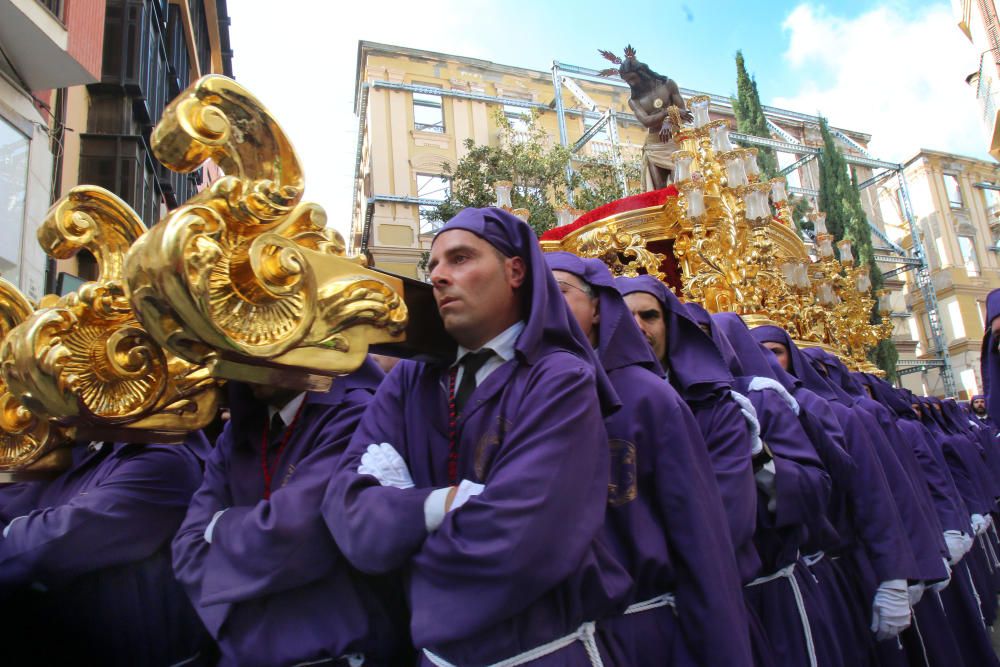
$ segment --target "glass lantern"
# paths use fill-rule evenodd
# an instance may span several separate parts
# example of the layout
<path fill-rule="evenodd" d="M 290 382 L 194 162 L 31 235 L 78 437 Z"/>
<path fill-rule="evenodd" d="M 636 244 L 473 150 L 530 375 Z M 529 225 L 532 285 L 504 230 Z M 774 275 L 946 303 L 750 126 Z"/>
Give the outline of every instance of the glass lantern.
<path fill-rule="evenodd" d="M 840 261 L 844 264 L 850 265 L 854 263 L 854 259 L 852 251 L 852 245 L 850 241 L 845 239 L 837 243 L 840 257 Z"/>
<path fill-rule="evenodd" d="M 743 159 L 736 157 L 726 160 L 726 168 L 728 187 L 733 188 L 742 186 L 748 183 Z"/>
<path fill-rule="evenodd" d="M 509 181 L 496 181 L 493 186 L 496 194 L 496 207 L 509 210 L 512 208 L 511 191 L 512 193 L 513 183 Z"/>
<path fill-rule="evenodd" d="M 706 96 L 699 96 L 690 100 L 690 109 L 692 113 L 695 127 L 700 128 L 706 126 L 710 121 L 709 111 L 710 99 Z"/>
<path fill-rule="evenodd" d="M 694 154 L 689 151 L 675 151 L 672 155 L 674 162 L 675 181 L 679 183 L 687 180 L 691 178 L 691 166 L 694 159 Z"/>
<path fill-rule="evenodd" d="M 784 202 L 787 200 L 786 185 L 785 180 L 779 177 L 771 180 L 771 199 L 776 203 Z"/>
<path fill-rule="evenodd" d="M 828 234 L 826 223 L 826 212 L 817 212 L 810 215 L 810 219 L 813 221 L 816 235 Z"/>

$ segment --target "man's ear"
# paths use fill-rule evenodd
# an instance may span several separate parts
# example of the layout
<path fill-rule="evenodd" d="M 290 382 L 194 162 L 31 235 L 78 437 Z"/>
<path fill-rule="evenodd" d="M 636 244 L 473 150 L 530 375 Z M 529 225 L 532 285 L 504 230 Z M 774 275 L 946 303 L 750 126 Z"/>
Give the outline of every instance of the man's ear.
<path fill-rule="evenodd" d="M 508 281 L 512 289 L 518 289 L 523 283 L 526 276 L 526 271 L 524 261 L 521 257 L 517 256 L 505 259 Z"/>
<path fill-rule="evenodd" d="M 600 299 L 596 296 L 591 298 L 594 305 L 594 311 L 593 324 L 596 325 L 600 323 Z"/>

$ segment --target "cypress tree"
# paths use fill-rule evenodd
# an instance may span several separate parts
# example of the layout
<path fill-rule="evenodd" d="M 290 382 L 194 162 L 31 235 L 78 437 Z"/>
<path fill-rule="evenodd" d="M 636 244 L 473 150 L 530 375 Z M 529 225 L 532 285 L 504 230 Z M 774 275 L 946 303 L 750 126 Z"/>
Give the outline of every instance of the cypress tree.
<path fill-rule="evenodd" d="M 851 241 L 853 251 L 858 266 L 867 266 L 872 284 L 872 297 L 884 286 L 884 279 L 874 257 L 870 226 L 861 202 L 856 175 L 848 166 L 841 151 L 835 144 L 826 119 L 820 117 L 820 127 L 823 145 L 819 159 L 820 187 L 819 208 L 827 214 L 826 222 L 828 230 L 836 242 L 846 238 Z M 898 352 L 892 340 L 883 340 L 868 356 L 879 368 L 885 371 L 890 382 L 898 378 L 895 369 L 898 358 Z M 876 301 L 869 318 L 872 323 L 881 323 Z"/>
<path fill-rule="evenodd" d="M 737 120 L 737 130 L 742 133 L 765 138 L 772 138 L 762 108 L 755 79 L 748 74 L 745 66 L 745 62 L 741 51 L 737 51 L 736 55 L 737 77 L 737 96 L 733 101 L 734 112 Z M 762 147 L 758 147 L 758 164 L 762 173 L 762 179 L 770 179 L 776 176 L 779 170 L 777 159 L 772 149 Z"/>

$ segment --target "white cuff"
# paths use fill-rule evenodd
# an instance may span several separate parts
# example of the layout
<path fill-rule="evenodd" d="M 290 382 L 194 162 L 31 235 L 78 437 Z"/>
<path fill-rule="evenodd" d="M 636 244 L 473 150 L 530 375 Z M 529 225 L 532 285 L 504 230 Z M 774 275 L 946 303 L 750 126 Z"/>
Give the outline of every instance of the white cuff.
<path fill-rule="evenodd" d="M 428 532 L 434 532 L 442 523 L 446 513 L 446 507 L 447 497 L 452 487 L 444 487 L 435 490 L 430 493 L 425 500 L 424 506 L 425 526 Z"/>
<path fill-rule="evenodd" d="M 216 512 L 207 526 L 204 533 L 204 540 L 211 545 L 215 525 L 222 515 L 229 508 L 225 508 Z"/>
<path fill-rule="evenodd" d="M 25 514 L 21 516 L 18 516 L 13 518 L 8 524 L 8 525 L 4 527 L 2 534 L 4 538 L 7 538 L 9 532 L 14 523 L 18 520 L 27 518 Z"/>

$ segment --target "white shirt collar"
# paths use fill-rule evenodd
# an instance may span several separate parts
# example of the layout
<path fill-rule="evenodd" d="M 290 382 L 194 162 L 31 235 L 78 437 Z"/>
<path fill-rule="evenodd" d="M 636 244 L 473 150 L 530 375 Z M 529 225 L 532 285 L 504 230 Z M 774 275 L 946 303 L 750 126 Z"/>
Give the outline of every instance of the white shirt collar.
<path fill-rule="evenodd" d="M 515 347 L 518 339 L 525 327 L 525 322 L 520 320 L 504 331 L 483 345 L 480 349 L 486 348 L 490 349 L 505 362 L 514 358 L 515 354 Z M 476 350 L 470 350 L 458 345 L 456 359 L 452 366 L 458 364 L 465 355 Z"/>
<path fill-rule="evenodd" d="M 290 400 L 283 408 L 279 409 L 271 405 L 268 406 L 268 413 L 269 423 L 275 413 L 280 414 L 281 418 L 285 425 L 290 425 L 306 397 L 306 393 L 302 392 Z"/>

